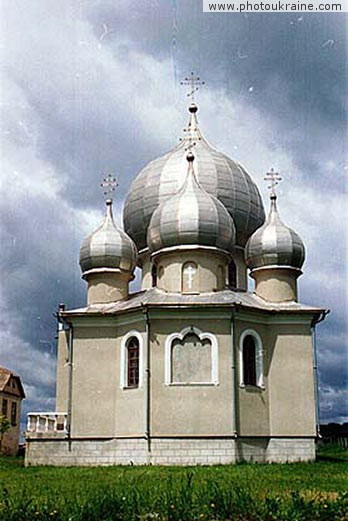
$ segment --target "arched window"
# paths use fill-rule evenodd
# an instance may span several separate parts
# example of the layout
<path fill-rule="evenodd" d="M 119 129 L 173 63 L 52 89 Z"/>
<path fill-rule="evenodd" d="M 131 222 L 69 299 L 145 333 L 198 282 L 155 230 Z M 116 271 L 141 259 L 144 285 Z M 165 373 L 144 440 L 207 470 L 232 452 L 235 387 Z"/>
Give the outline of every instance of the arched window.
<path fill-rule="evenodd" d="M 167 337 L 165 345 L 165 382 L 167 385 L 174 384 L 180 385 L 197 384 L 218 384 L 218 346 L 216 337 L 209 333 L 203 333 L 196 328 L 185 328 L 181 333 L 173 333 Z"/>
<path fill-rule="evenodd" d="M 256 377 L 256 349 L 254 337 L 248 334 L 244 339 L 243 346 L 243 379 L 244 385 L 256 385 L 257 382 Z"/>
<path fill-rule="evenodd" d="M 232 259 L 229 263 L 228 268 L 228 285 L 230 289 L 236 289 L 237 285 L 237 274 L 236 265 L 234 261 Z"/>
<path fill-rule="evenodd" d="M 245 330 L 240 337 L 239 357 L 240 373 L 240 384 L 242 387 L 247 386 L 255 386 L 263 388 L 263 350 L 261 337 L 254 330 Z"/>
<path fill-rule="evenodd" d="M 127 387 L 138 387 L 139 383 L 139 342 L 136 337 L 132 337 L 128 340 L 126 349 L 127 351 Z"/>
<path fill-rule="evenodd" d="M 191 293 L 198 292 L 198 268 L 195 262 L 190 261 L 185 263 L 182 268 L 182 292 Z"/>
<path fill-rule="evenodd" d="M 151 269 L 152 283 L 152 287 L 156 287 L 157 285 L 157 266 L 154 264 L 153 264 Z"/>
<path fill-rule="evenodd" d="M 134 388 L 141 387 L 142 383 L 142 350 L 143 352 L 142 345 L 143 343 L 141 335 L 137 331 L 132 331 L 125 336 L 122 340 L 121 346 L 120 383 L 121 388 Z"/>

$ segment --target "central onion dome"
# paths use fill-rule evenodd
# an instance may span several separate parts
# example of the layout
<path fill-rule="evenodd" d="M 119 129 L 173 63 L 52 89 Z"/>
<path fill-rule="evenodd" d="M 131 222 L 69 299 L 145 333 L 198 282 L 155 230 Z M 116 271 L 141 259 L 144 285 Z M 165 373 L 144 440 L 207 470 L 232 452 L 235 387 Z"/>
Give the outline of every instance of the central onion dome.
<path fill-rule="evenodd" d="M 303 242 L 297 233 L 282 223 L 278 212 L 276 202 L 277 196 L 273 192 L 271 195 L 271 206 L 269 215 L 263 226 L 260 227 L 250 238 L 246 246 L 245 253 L 245 258 L 247 266 L 252 269 L 271 267 L 294 268 L 300 270 L 304 262 L 305 256 L 305 250 Z"/>
<path fill-rule="evenodd" d="M 137 245 L 139 251 L 147 249 L 147 232 L 153 213 L 160 204 L 177 193 L 184 183 L 187 171 L 186 162 L 187 148 L 194 143 L 195 163 L 195 174 L 201 187 L 209 194 L 217 198 L 225 207 L 232 218 L 236 228 L 236 245 L 243 247 L 253 232 L 263 224 L 265 217 L 261 196 L 256 185 L 242 166 L 211 146 L 202 135 L 199 129 L 196 115 L 198 108 L 193 104 L 189 107 L 190 117 L 188 127 L 181 143 L 168 153 L 149 163 L 138 175 L 133 182 L 125 202 L 124 213 L 124 226 L 125 230 Z"/>
<path fill-rule="evenodd" d="M 118 270 L 132 272 L 136 266 L 137 258 L 137 252 L 135 244 L 129 236 L 117 227 L 114 221 L 112 211 L 112 200 L 108 199 L 106 202 L 107 209 L 104 221 L 92 234 L 83 240 L 80 251 L 80 266 L 84 276 L 92 271 L 94 272 Z"/>
<path fill-rule="evenodd" d="M 148 228 L 147 241 L 151 254 L 180 245 L 182 247 L 206 247 L 231 252 L 235 245 L 235 227 L 232 219 L 226 209 L 220 201 L 206 192 L 197 181 L 193 167 L 194 155 L 189 152 L 186 157 L 189 164 L 186 180 L 178 193 L 165 201 L 154 211 Z"/>

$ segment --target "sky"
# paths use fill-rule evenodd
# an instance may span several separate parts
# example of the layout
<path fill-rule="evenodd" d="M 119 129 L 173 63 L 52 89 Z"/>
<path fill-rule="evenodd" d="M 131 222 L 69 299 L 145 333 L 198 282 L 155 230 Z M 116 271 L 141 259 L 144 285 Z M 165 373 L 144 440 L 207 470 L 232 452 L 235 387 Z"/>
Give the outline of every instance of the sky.
<path fill-rule="evenodd" d="M 346 103 L 347 83 L 347 19 L 345 14 L 288 13 L 284 14 L 203 14 L 201 0 L 25 0 L 1 0 L 1 144 L 0 221 L 1 293 L 0 364 L 21 374 L 27 397 L 23 405 L 23 418 L 28 411 L 53 411 L 55 406 L 56 336 L 55 312 L 62 301 L 71 309 L 86 303 L 86 286 L 81 277 L 78 261 L 80 243 L 103 219 L 104 205 L 100 182 L 110 172 L 120 181 L 113 203 L 117 221 L 121 223 L 122 206 L 131 181 L 148 162 L 176 146 L 188 119 L 186 90 L 179 82 L 193 70 L 206 82 L 196 96 L 201 131 L 212 145 L 244 165 L 259 187 L 267 210 L 268 196 L 264 175 L 273 166 L 284 178 L 278 188 L 279 211 L 284 222 L 297 231 L 305 243 L 307 256 L 303 275 L 299 280 L 299 301 L 332 310 L 324 323 L 317 326 L 320 408 L 320 423 L 348 421 L 347 286 L 347 176 L 348 172 Z"/>

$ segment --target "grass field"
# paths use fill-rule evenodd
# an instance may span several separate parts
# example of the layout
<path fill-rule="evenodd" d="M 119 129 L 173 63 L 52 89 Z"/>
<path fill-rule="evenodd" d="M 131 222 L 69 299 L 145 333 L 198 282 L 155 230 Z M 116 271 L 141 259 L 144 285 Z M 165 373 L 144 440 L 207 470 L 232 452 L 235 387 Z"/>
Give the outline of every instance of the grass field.
<path fill-rule="evenodd" d="M 348 449 L 344 449 L 337 444 L 324 444 L 319 446 L 317 453 L 317 458 L 322 461 L 326 460 L 337 461 L 346 461 L 348 464 Z"/>
<path fill-rule="evenodd" d="M 147 521 L 151 520 L 166 521 L 316 521 L 348 521 L 348 465 L 344 461 L 289 464 L 244 464 L 225 466 L 181 468 L 177 467 L 111 467 L 85 468 L 23 467 L 22 459 L 1 457 L 0 462 L 0 521 L 44 520 L 85 521 Z"/>

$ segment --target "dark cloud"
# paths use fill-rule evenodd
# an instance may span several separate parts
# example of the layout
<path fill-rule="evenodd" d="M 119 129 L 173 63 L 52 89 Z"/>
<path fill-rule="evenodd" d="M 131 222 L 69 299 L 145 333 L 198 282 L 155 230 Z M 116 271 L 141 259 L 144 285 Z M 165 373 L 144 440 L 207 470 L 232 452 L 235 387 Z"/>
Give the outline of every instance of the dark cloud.
<path fill-rule="evenodd" d="M 15 0 L 6 8 L 4 30 L 6 49 L 2 53 L 4 67 L 2 115 L 3 125 L 1 218 L 2 318 L 1 362 L 22 374 L 29 396 L 24 409 L 53 409 L 55 389 L 55 324 L 53 316 L 59 302 L 66 302 L 71 309 L 85 303 L 85 284 L 80 278 L 78 255 L 80 240 L 97 225 L 102 216 L 100 181 L 103 173 L 113 172 L 121 178 L 115 206 L 119 214 L 122 201 L 136 172 L 150 160 L 175 145 L 186 119 L 184 94 L 173 82 L 193 70 L 203 75 L 208 87 L 202 91 L 200 118 L 204 130 L 213 143 L 251 168 L 260 184 L 266 167 L 281 168 L 285 179 L 280 198 L 280 208 L 283 219 L 304 237 L 308 253 L 304 276 L 299 280 L 301 300 L 331 309 L 331 315 L 318 328 L 317 338 L 322 410 L 322 419 L 332 421 L 344 418 L 347 413 L 345 409 L 347 317 L 345 291 L 347 241 L 342 187 L 347 165 L 345 157 L 343 102 L 347 86 L 344 71 L 346 35 L 344 15 L 203 15 L 200 2 L 156 0 L 140 2 L 133 0 L 82 2 L 44 0 L 31 3 L 23 15 L 23 3 Z"/>

